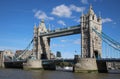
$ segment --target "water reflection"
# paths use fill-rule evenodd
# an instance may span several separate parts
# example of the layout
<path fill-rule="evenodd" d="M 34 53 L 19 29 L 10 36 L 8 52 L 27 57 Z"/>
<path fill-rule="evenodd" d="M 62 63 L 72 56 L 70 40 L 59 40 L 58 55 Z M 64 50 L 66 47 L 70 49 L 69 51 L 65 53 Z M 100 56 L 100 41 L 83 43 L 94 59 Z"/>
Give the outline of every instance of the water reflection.
<path fill-rule="evenodd" d="M 99 73 L 101 74 L 97 73 L 76 73 L 70 72 L 56 71 L 51 71 L 37 70 L 26 70 L 28 71 L 17 69 L 0 69 L 0 79 L 120 79 L 120 74 L 113 73 L 115 74 L 111 73 L 107 74 L 108 73 Z"/>
<path fill-rule="evenodd" d="M 76 73 L 70 72 L 56 71 L 43 71 L 45 70 L 41 71 L 34 71 L 36 70 L 32 71 L 32 75 L 34 79 L 120 79 L 120 74 L 114 74 L 116 73 L 112 74 L 114 73 L 108 73 L 110 74 L 106 73 Z"/>

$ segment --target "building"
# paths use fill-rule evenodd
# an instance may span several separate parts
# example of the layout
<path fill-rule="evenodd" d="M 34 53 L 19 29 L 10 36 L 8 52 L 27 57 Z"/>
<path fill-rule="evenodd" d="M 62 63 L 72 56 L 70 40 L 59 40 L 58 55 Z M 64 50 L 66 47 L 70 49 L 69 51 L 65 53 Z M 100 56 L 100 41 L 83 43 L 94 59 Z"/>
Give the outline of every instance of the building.
<path fill-rule="evenodd" d="M 4 50 L 3 52 L 4 56 L 9 57 L 12 59 L 14 56 L 14 54 L 12 50 Z"/>
<path fill-rule="evenodd" d="M 15 57 L 17 57 L 24 51 L 22 50 L 16 50 L 15 55 Z"/>
<path fill-rule="evenodd" d="M 4 62 L 5 61 L 11 61 L 13 59 L 14 55 L 13 51 L 9 50 L 3 50 L 5 51 L 0 51 L 0 61 Z"/>
<path fill-rule="evenodd" d="M 16 58 L 25 59 L 29 57 L 33 54 L 33 51 L 31 50 L 16 50 L 15 56 Z"/>
<path fill-rule="evenodd" d="M 52 53 L 50 53 L 50 59 L 55 59 L 55 55 Z"/>
<path fill-rule="evenodd" d="M 0 69 L 2 67 L 3 63 L 3 51 L 0 51 Z"/>

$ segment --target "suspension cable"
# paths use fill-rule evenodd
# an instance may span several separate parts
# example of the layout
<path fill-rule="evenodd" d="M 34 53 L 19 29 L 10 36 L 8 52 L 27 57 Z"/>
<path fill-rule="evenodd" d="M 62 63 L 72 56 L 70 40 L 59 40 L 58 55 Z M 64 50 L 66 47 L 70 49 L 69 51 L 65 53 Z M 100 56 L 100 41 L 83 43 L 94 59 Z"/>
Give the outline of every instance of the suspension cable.
<path fill-rule="evenodd" d="M 32 44 L 34 39 L 31 40 L 31 41 L 21 54 L 15 59 L 17 59 L 21 58 L 28 50 L 31 45 Z"/>
<path fill-rule="evenodd" d="M 114 49 L 119 51 L 120 53 L 120 44 L 119 46 L 120 43 L 117 42 L 102 32 L 100 33 L 94 29 L 92 30 L 106 43 L 110 46 L 114 48 Z M 118 43 L 118 44 L 117 45 L 117 43 Z"/>

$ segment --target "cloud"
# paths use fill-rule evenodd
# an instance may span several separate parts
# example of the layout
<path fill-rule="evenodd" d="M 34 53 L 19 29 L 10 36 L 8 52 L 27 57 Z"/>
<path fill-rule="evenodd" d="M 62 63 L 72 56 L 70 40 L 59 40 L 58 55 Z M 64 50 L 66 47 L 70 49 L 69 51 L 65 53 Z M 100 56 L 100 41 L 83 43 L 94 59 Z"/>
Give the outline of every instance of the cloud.
<path fill-rule="evenodd" d="M 69 6 L 67 6 L 63 4 L 58 6 L 57 6 L 54 8 L 53 9 L 51 13 L 54 15 L 58 16 L 59 17 L 64 17 L 71 18 L 72 17 L 71 14 L 72 16 L 72 11 L 79 12 L 81 12 L 85 10 L 85 7 L 78 7 L 72 4 Z"/>
<path fill-rule="evenodd" d="M 88 0 L 81 0 L 81 3 L 86 4 L 88 4 Z"/>
<path fill-rule="evenodd" d="M 67 42 L 67 40 L 61 40 L 61 42 Z"/>
<path fill-rule="evenodd" d="M 79 39 L 76 40 L 72 43 L 76 44 L 79 44 L 80 45 L 81 40 Z"/>
<path fill-rule="evenodd" d="M 80 23 L 80 19 L 74 19 L 75 22 Z"/>
<path fill-rule="evenodd" d="M 118 23 L 114 22 L 113 24 L 116 25 Z"/>
<path fill-rule="evenodd" d="M 80 23 L 80 19 L 78 19 L 77 22 Z"/>
<path fill-rule="evenodd" d="M 70 9 L 77 12 L 83 12 L 85 9 L 85 7 L 78 7 L 72 4 L 71 6 L 70 4 Z"/>
<path fill-rule="evenodd" d="M 112 22 L 112 19 L 110 18 L 103 18 L 102 21 L 102 23 Z"/>
<path fill-rule="evenodd" d="M 97 0 L 94 0 L 95 3 Z"/>
<path fill-rule="evenodd" d="M 79 39 L 72 40 L 68 39 L 70 40 L 64 39 L 62 39 L 61 41 L 63 44 L 63 42 L 65 43 L 68 42 L 66 43 L 71 42 L 69 43 L 80 45 L 81 44 L 81 40 Z"/>
<path fill-rule="evenodd" d="M 51 47 L 66 47 L 64 45 L 60 44 L 52 44 Z"/>
<path fill-rule="evenodd" d="M 34 10 L 32 11 L 36 14 L 34 16 L 38 19 L 50 20 L 54 20 L 54 18 L 52 17 L 48 17 L 45 12 L 44 12 L 40 10 L 36 10 L 38 11 Z"/>
<path fill-rule="evenodd" d="M 66 26 L 65 22 L 61 20 L 60 19 L 57 23 L 62 25 L 65 26 Z"/>
<path fill-rule="evenodd" d="M 54 8 L 53 9 L 52 14 L 55 15 L 59 16 L 60 17 L 70 17 L 72 13 L 69 7 L 63 4 L 58 6 L 57 6 Z"/>

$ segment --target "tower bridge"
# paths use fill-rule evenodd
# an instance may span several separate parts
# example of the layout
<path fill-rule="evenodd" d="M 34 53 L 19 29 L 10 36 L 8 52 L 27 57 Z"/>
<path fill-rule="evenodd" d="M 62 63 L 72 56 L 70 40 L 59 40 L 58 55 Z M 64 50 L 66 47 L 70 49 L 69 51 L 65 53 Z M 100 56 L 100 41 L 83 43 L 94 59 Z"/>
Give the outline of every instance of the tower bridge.
<path fill-rule="evenodd" d="M 117 66 L 120 66 L 120 62 L 119 61 L 120 59 L 102 59 L 102 41 L 109 46 L 109 48 L 111 47 L 119 53 L 120 53 L 120 43 L 117 42 L 102 32 L 102 21 L 101 17 L 96 15 L 93 10 L 91 5 L 87 13 L 88 14 L 82 14 L 80 18 L 80 25 L 73 26 L 66 28 L 58 29 L 50 31 L 48 30 L 47 29 L 45 25 L 44 20 L 42 20 L 38 27 L 35 24 L 34 29 L 34 35 L 33 39 L 30 44 L 33 43 L 33 52 L 31 53 L 26 53 L 27 49 L 25 49 L 24 53 L 23 51 L 22 55 L 18 56 L 18 58 L 23 58 L 23 60 L 26 60 L 29 56 L 33 55 L 38 60 L 33 61 L 33 60 L 27 62 L 31 65 L 42 68 L 42 64 L 41 60 L 43 59 L 47 59 L 47 61 L 51 61 L 50 54 L 50 38 L 60 37 L 63 36 L 77 34 L 81 34 L 81 58 L 79 58 L 75 61 L 78 63 L 75 63 L 74 68 L 74 69 L 76 72 L 87 71 L 91 71 L 95 70 L 95 71 L 99 70 L 103 71 L 107 70 L 106 64 L 107 62 L 111 62 L 111 63 L 116 61 L 118 63 Z M 30 46 L 28 44 L 28 46 L 27 48 Z M 114 52 L 113 52 L 114 54 L 116 53 Z"/>
<path fill-rule="evenodd" d="M 97 17 L 92 8 L 92 7 L 91 5 L 88 12 L 85 16 L 83 13 L 80 19 L 81 23 L 81 25 L 79 25 L 72 27 L 65 28 L 57 30 L 49 31 L 47 30 L 43 20 L 41 22 L 38 27 L 34 26 L 34 45 L 33 49 L 36 54 L 37 57 L 35 58 L 42 59 L 40 58 L 50 59 L 50 38 L 58 37 L 63 36 L 74 34 L 80 34 L 81 32 L 81 46 L 82 58 L 96 58 L 94 57 L 99 58 L 97 57 L 101 58 L 101 52 L 102 54 L 101 47 L 102 43 L 101 38 L 91 29 L 93 28 L 97 29 L 98 32 L 101 32 L 102 30 L 102 24 L 101 17 Z"/>

